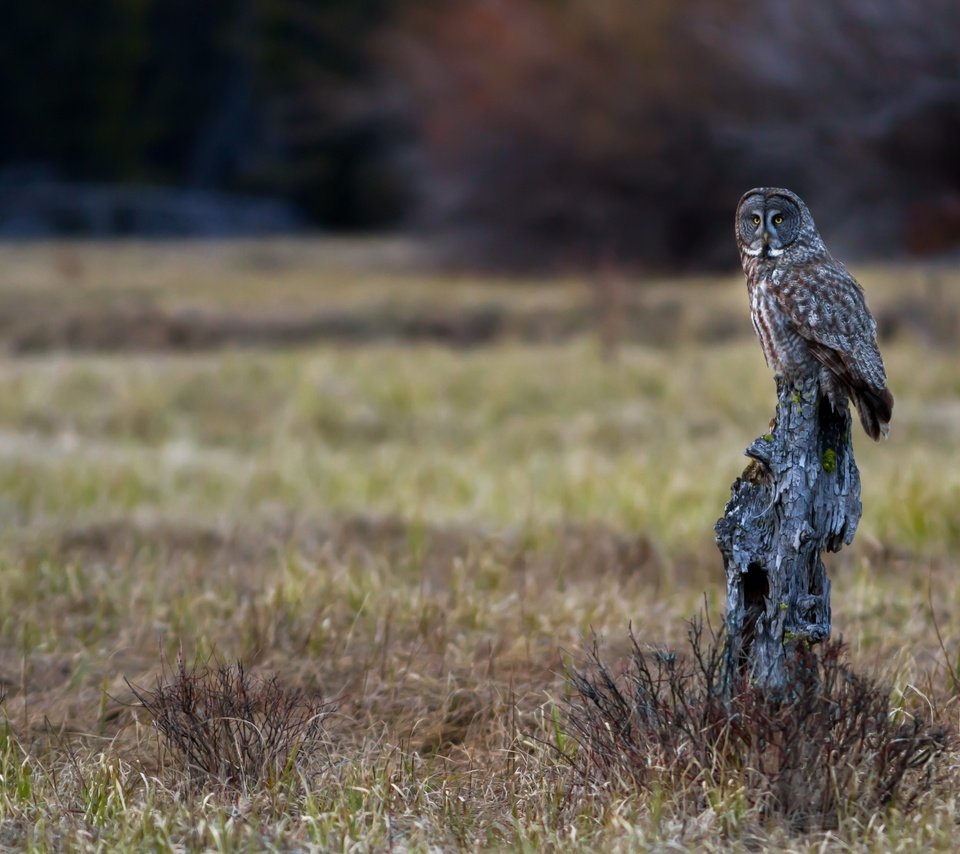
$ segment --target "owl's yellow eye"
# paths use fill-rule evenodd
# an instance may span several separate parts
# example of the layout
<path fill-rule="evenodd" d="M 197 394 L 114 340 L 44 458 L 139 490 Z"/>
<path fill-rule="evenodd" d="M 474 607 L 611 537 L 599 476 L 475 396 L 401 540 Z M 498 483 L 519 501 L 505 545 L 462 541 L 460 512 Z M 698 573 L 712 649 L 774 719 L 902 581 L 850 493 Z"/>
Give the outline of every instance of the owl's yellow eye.
<path fill-rule="evenodd" d="M 778 214 L 773 217 L 773 222 L 775 225 L 779 225 L 783 223 L 784 219 L 783 215 Z"/>
<path fill-rule="evenodd" d="M 752 221 L 754 225 L 759 225 L 761 222 L 761 218 L 759 215 L 755 215 L 752 217 Z"/>

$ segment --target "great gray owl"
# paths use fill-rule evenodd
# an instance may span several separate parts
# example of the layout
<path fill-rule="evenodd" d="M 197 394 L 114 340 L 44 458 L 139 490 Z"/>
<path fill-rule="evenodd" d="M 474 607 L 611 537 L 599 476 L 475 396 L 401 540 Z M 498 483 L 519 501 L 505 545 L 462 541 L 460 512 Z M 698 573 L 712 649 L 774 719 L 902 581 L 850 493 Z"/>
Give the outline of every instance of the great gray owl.
<path fill-rule="evenodd" d="M 866 433 L 876 441 L 888 433 L 893 403 L 876 337 L 876 323 L 866 305 L 862 288 L 841 263 L 831 257 L 804 202 L 791 191 L 779 188 L 754 188 L 743 195 L 736 211 L 736 235 L 750 300 L 751 317 L 769 367 L 787 379 L 819 373 L 820 387 L 836 410 L 852 398 Z"/>

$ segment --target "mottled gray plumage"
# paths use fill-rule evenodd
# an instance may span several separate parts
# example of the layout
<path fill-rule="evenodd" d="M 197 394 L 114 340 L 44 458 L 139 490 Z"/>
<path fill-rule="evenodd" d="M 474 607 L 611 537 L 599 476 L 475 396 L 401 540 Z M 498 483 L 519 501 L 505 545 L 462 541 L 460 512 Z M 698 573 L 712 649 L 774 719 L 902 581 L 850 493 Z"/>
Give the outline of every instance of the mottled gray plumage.
<path fill-rule="evenodd" d="M 852 398 L 866 432 L 875 440 L 887 435 L 893 404 L 876 338 L 876 323 L 866 305 L 862 288 L 841 263 L 830 255 L 804 202 L 791 191 L 779 188 L 754 188 L 742 196 L 736 211 L 736 235 L 750 298 L 751 316 L 769 367 L 788 379 L 819 374 L 820 387 L 834 408 L 845 406 Z"/>

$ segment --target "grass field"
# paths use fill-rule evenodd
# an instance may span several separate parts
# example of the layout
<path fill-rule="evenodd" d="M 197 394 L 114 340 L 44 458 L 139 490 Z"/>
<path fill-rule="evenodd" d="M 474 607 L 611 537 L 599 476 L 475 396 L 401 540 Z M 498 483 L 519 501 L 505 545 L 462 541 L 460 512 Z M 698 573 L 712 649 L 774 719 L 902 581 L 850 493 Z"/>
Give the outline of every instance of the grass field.
<path fill-rule="evenodd" d="M 750 327 L 741 279 L 637 282 L 614 308 L 623 338 L 613 359 L 597 342 L 597 302 L 579 280 L 515 282 L 419 273 L 416 252 L 403 245 L 326 242 L 165 246 L 33 246 L 0 248 L 0 521 L 0 847 L 40 850 L 435 850 L 439 849 L 724 850 L 767 844 L 790 850 L 952 850 L 960 806 L 960 752 L 953 743 L 939 758 L 938 781 L 908 814 L 894 803 L 868 816 L 851 807 L 830 829 L 797 830 L 744 805 L 729 785 L 692 801 L 687 791 L 578 786 L 557 749 L 574 749 L 564 723 L 571 687 L 564 667 L 580 664 L 595 632 L 612 667 L 628 652 L 628 623 L 644 644 L 682 645 L 688 619 L 706 605 L 717 620 L 723 605 L 723 571 L 711 532 L 751 440 L 767 429 L 775 391 Z M 865 268 L 857 272 L 887 335 L 882 345 L 897 402 L 890 440 L 876 447 L 858 430 L 855 441 L 863 481 L 864 517 L 854 546 L 829 559 L 835 622 L 855 667 L 887 683 L 893 708 L 928 704 L 936 721 L 956 730 L 960 545 L 960 272 Z M 178 653 L 188 661 L 242 661 L 250 672 L 331 702 L 318 738 L 276 773 L 226 783 L 184 767 L 129 688 L 173 679 Z"/>

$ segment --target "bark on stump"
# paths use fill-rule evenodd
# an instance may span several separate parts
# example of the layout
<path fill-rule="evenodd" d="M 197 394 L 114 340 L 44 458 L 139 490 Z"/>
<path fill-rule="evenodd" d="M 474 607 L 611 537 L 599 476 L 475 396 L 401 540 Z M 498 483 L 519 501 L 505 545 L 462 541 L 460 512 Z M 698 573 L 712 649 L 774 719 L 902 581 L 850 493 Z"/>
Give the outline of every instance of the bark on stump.
<path fill-rule="evenodd" d="M 777 379 L 778 403 L 773 431 L 755 440 L 745 453 L 752 461 L 731 487 L 731 498 L 715 528 L 717 542 L 724 560 L 727 581 L 726 632 L 726 684 L 730 690 L 744 674 L 757 685 L 778 693 L 786 689 L 788 659 L 799 645 L 819 642 L 829 637 L 831 629 L 830 584 L 821 556 L 823 549 L 835 552 L 852 541 L 861 515 L 860 480 L 851 442 L 851 417 L 847 407 L 836 413 L 821 394 L 816 377 L 790 383 Z"/>

